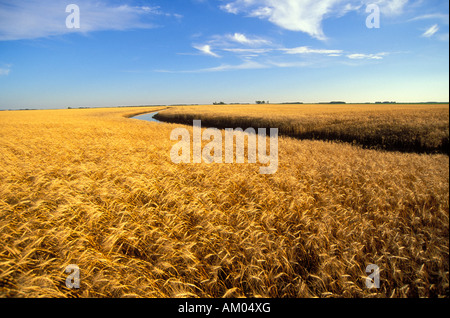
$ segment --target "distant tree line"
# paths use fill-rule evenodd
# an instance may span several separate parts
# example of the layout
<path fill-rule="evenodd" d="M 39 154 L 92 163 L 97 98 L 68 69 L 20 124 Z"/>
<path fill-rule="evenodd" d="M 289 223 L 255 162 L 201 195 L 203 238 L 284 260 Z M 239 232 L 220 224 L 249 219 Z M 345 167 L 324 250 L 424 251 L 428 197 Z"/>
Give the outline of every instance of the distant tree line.
<path fill-rule="evenodd" d="M 213 102 L 213 105 L 226 105 L 228 104 L 221 101 L 219 102 Z M 254 103 L 259 104 L 268 104 L 271 102 L 267 101 L 257 101 Z M 230 103 L 230 105 L 237 104 L 249 104 L 247 103 Z"/>

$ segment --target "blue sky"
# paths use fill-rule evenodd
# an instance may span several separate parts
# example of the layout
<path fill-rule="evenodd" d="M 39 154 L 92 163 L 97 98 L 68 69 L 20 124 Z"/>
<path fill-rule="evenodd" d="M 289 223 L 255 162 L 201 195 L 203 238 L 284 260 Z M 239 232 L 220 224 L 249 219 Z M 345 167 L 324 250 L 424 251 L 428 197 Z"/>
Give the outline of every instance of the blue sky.
<path fill-rule="evenodd" d="M 216 101 L 231 103 L 264 100 L 272 102 L 323 102 L 337 100 L 352 102 L 394 101 L 403 102 L 449 101 L 449 3 L 443 0 L 149 0 L 101 0 L 97 1 L 77 0 L 0 0 L 0 109 L 35 108 L 61 108 L 85 106 L 143 105 L 189 103 L 207 104 Z M 65 12 L 68 4 L 76 4 L 80 10 L 80 28 L 67 29 L 66 20 L 71 13 Z M 369 5 L 376 5 L 380 13 L 380 28 L 368 28 L 365 21 L 374 11 L 365 12 Z"/>

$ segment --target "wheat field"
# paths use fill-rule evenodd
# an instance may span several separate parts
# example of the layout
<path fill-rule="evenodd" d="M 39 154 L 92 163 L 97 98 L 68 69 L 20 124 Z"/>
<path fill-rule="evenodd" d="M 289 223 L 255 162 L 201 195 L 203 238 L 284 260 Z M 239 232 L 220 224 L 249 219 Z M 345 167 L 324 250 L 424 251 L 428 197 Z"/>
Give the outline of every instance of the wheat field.
<path fill-rule="evenodd" d="M 273 175 L 259 175 L 259 164 L 173 164 L 169 153 L 174 143 L 168 136 L 180 124 L 150 123 L 127 117 L 164 108 L 121 108 L 23 111 L 0 111 L 0 297 L 200 297 L 204 298 L 239 297 L 297 298 L 322 297 L 449 297 L 449 157 L 444 154 L 424 154 L 380 151 L 346 143 L 279 137 L 279 170 Z M 65 267 L 75 263 L 81 270 L 80 289 L 67 289 Z M 380 269 L 380 289 L 366 289 L 366 266 L 376 264 Z M 272 108 L 274 119 L 289 116 L 278 108 Z M 421 122 L 421 118 L 408 113 L 412 121 Z M 166 112 L 187 111 L 180 107 Z M 259 116 L 248 111 L 248 118 Z"/>
<path fill-rule="evenodd" d="M 214 127 L 227 128 L 231 125 L 244 128 L 249 127 L 259 128 L 274 127 L 279 128 L 281 134 L 300 139 L 325 140 L 348 142 L 372 149 L 391 150 L 426 153 L 449 153 L 449 104 L 302 104 L 300 105 L 234 105 L 192 106 L 172 108 L 167 111 L 159 113 L 156 118 L 172 122 L 191 124 L 193 119 L 201 119 L 207 125 Z"/>

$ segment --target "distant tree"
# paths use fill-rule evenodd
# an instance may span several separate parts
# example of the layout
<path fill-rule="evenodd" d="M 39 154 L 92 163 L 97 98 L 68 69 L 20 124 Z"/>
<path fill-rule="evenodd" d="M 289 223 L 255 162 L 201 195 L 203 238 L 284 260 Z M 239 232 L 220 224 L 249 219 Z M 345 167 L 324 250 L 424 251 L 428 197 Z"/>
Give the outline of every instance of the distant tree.
<path fill-rule="evenodd" d="M 346 102 L 342 101 L 334 101 L 330 102 L 330 104 L 346 104 Z"/>

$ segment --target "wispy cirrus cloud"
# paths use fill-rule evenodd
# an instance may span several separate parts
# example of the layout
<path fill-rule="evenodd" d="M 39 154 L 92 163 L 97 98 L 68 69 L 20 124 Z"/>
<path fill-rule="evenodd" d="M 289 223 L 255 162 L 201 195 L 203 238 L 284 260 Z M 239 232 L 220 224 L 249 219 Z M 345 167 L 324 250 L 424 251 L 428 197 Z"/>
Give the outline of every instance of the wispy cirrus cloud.
<path fill-rule="evenodd" d="M 383 57 L 388 55 L 390 53 L 382 52 L 380 53 L 373 54 L 369 54 L 357 53 L 349 54 L 346 56 L 350 59 L 357 60 L 379 60 L 383 59 Z"/>
<path fill-rule="evenodd" d="M 251 35 L 239 32 L 236 32 L 232 34 L 230 33 L 222 35 L 218 35 L 218 34 L 211 36 L 207 43 L 214 47 L 223 48 L 227 48 L 242 47 L 251 48 L 270 47 L 274 45 L 271 40 L 267 38 L 259 36 Z"/>
<path fill-rule="evenodd" d="M 229 52 L 241 54 L 262 54 L 267 53 L 273 51 L 273 49 L 269 48 L 225 48 L 222 50 Z"/>
<path fill-rule="evenodd" d="M 395 16 L 403 13 L 404 7 L 408 4 L 409 0 L 378 0 L 376 1 L 370 0 L 366 1 L 363 1 L 367 4 L 377 4 L 380 8 L 381 13 L 385 15 L 391 16 Z"/>
<path fill-rule="evenodd" d="M 172 16 L 179 19 L 181 16 L 163 12 L 159 7 L 147 5 L 143 6 L 133 6 L 125 4 L 119 5 L 115 5 L 102 1 L 77 0 L 76 3 L 80 9 L 80 29 L 68 29 L 65 22 L 69 13 L 66 13 L 66 7 L 70 2 L 59 0 L 35 0 L 23 1 L 5 0 L 0 3 L 0 41 L 27 39 L 32 39 L 65 34 L 75 32 L 86 33 L 95 31 L 116 30 L 143 29 L 156 27 L 152 21 L 152 17 L 159 16 Z"/>
<path fill-rule="evenodd" d="M 433 13 L 429 14 L 425 14 L 417 16 L 408 20 L 409 21 L 413 21 L 428 20 L 432 19 L 436 20 L 440 20 L 442 23 L 449 24 L 449 14 L 437 13 Z"/>
<path fill-rule="evenodd" d="M 359 60 L 358 65 L 359 65 L 383 59 L 390 54 L 386 52 L 376 53 L 363 53 L 333 48 L 320 48 L 308 46 L 286 47 L 272 39 L 238 32 L 232 34 L 218 35 L 213 35 L 198 44 L 192 46 L 203 55 L 220 58 L 225 62 L 217 66 L 193 70 L 173 71 L 166 71 L 164 72 L 187 73 L 217 72 L 226 71 L 268 68 L 290 68 L 304 67 L 334 63 L 344 63 L 349 60 Z M 178 54 L 199 55 L 199 53 L 180 53 Z M 195 36 L 198 40 L 202 36 Z"/>
<path fill-rule="evenodd" d="M 221 6 L 222 9 L 230 13 L 235 14 L 243 13 L 249 16 L 267 20 L 280 27 L 287 30 L 304 32 L 314 37 L 322 40 L 326 38 L 322 30 L 321 24 L 324 16 L 332 9 L 330 8 L 342 0 L 275 0 L 264 0 L 260 1 L 250 0 L 237 0 Z"/>
<path fill-rule="evenodd" d="M 228 64 L 224 63 L 218 66 L 207 68 L 196 69 L 188 70 L 155 70 L 155 72 L 166 73 L 201 73 L 220 72 L 238 70 L 262 69 L 271 67 L 268 65 L 253 61 L 245 61 L 238 64 Z"/>
<path fill-rule="evenodd" d="M 203 54 L 215 57 L 223 57 L 216 51 L 228 52 L 243 55 L 250 55 L 261 54 L 272 50 L 272 42 L 269 40 L 262 37 L 249 36 L 243 33 L 233 33 L 235 34 L 215 35 L 208 40 L 203 42 L 203 44 L 195 44 L 192 46 Z M 181 54 L 190 54 L 188 53 L 178 53 Z"/>
<path fill-rule="evenodd" d="M 307 46 L 301 46 L 303 47 L 290 48 L 280 49 L 283 51 L 287 54 L 324 54 L 336 56 L 342 54 L 343 52 L 342 50 L 318 49 L 313 49 Z"/>
<path fill-rule="evenodd" d="M 431 20 L 435 23 L 423 31 L 422 32 L 421 37 L 429 38 L 433 38 L 442 41 L 449 42 L 449 34 L 448 30 L 449 20 L 449 13 L 435 12 L 433 13 L 422 14 L 409 19 L 408 22 L 424 21 Z"/>
<path fill-rule="evenodd" d="M 439 26 L 436 24 L 434 24 L 434 25 L 428 28 L 422 35 L 422 37 L 427 37 L 427 38 L 431 37 L 436 34 L 439 30 Z"/>
<path fill-rule="evenodd" d="M 304 32 L 314 38 L 321 40 L 326 40 L 327 38 L 322 28 L 322 21 L 330 17 L 338 17 L 344 15 L 348 12 L 362 10 L 363 6 L 374 3 L 378 5 L 382 13 L 388 16 L 394 16 L 402 13 L 404 8 L 409 0 L 233 0 L 219 7 L 223 10 L 232 14 L 243 14 L 248 16 L 266 20 L 286 30 Z"/>
<path fill-rule="evenodd" d="M 221 58 L 226 62 L 216 66 L 212 67 L 188 70 L 156 70 L 157 72 L 176 73 L 196 73 L 217 72 L 272 68 L 296 68 L 335 63 L 345 63 L 346 60 L 358 60 L 362 63 L 383 59 L 390 54 L 386 52 L 376 53 L 364 53 L 350 52 L 339 49 L 317 48 L 306 46 L 286 48 L 268 41 L 269 45 L 258 47 L 249 47 L 243 44 L 231 47 L 228 42 L 219 41 L 217 40 L 227 38 L 227 36 L 214 36 L 214 41 L 208 43 L 214 43 L 217 45 L 209 44 L 199 45 L 193 46 L 203 54 Z"/>
<path fill-rule="evenodd" d="M 302 53 L 286 53 L 290 50 L 293 52 L 299 48 L 294 48 L 290 49 L 275 49 L 265 50 L 265 53 L 270 52 L 274 53 L 263 58 L 257 54 L 253 55 L 245 54 L 240 63 L 223 63 L 217 66 L 206 68 L 187 70 L 155 70 L 155 72 L 168 73 L 205 73 L 231 71 L 242 70 L 249 70 L 275 68 L 295 68 L 312 67 L 315 65 L 323 65 L 324 62 L 333 63 L 331 59 L 338 59 L 339 63 L 343 63 L 347 60 L 372 61 L 381 60 L 390 53 L 385 52 L 373 54 L 356 53 L 348 54 L 341 50 L 310 49 L 306 50 L 300 50 Z M 322 58 L 318 61 L 311 58 L 293 59 L 286 59 L 282 56 L 293 55 L 295 54 L 308 55 L 309 57 L 316 56 L 325 57 L 328 61 Z M 223 49 L 233 53 L 236 51 L 232 49 Z M 284 53 L 281 55 L 277 55 L 273 52 Z"/>
<path fill-rule="evenodd" d="M 207 55 L 215 57 L 220 57 L 219 55 L 211 51 L 211 46 L 207 44 L 205 45 L 194 45 L 194 48 L 198 50 L 204 54 Z"/>
<path fill-rule="evenodd" d="M 200 70 L 202 72 L 216 72 L 221 71 L 238 70 L 259 69 L 267 68 L 268 66 L 264 64 L 258 62 L 252 61 L 244 61 L 243 63 L 237 64 L 223 64 L 219 66 Z"/>
<path fill-rule="evenodd" d="M 268 39 L 260 37 L 250 36 L 243 33 L 233 33 L 235 34 L 217 35 L 212 36 L 202 44 L 193 45 L 194 48 L 200 51 L 204 54 L 216 57 L 227 57 L 227 53 L 244 59 L 261 57 L 262 56 L 272 56 L 276 55 L 281 56 L 296 55 L 305 58 L 309 56 L 320 55 L 324 56 L 337 57 L 344 55 L 350 59 L 381 59 L 389 53 L 377 53 L 367 54 L 348 52 L 341 49 L 317 48 L 313 48 L 309 46 L 289 47 L 285 47 Z M 188 53 L 179 53 L 182 54 L 190 54 Z"/>
<path fill-rule="evenodd" d="M 226 37 L 230 40 L 237 43 L 246 45 L 251 46 L 257 46 L 266 45 L 270 44 L 270 41 L 266 39 L 253 37 L 254 38 L 249 38 L 249 37 L 242 33 L 235 33 L 232 35 L 227 35 Z"/>

